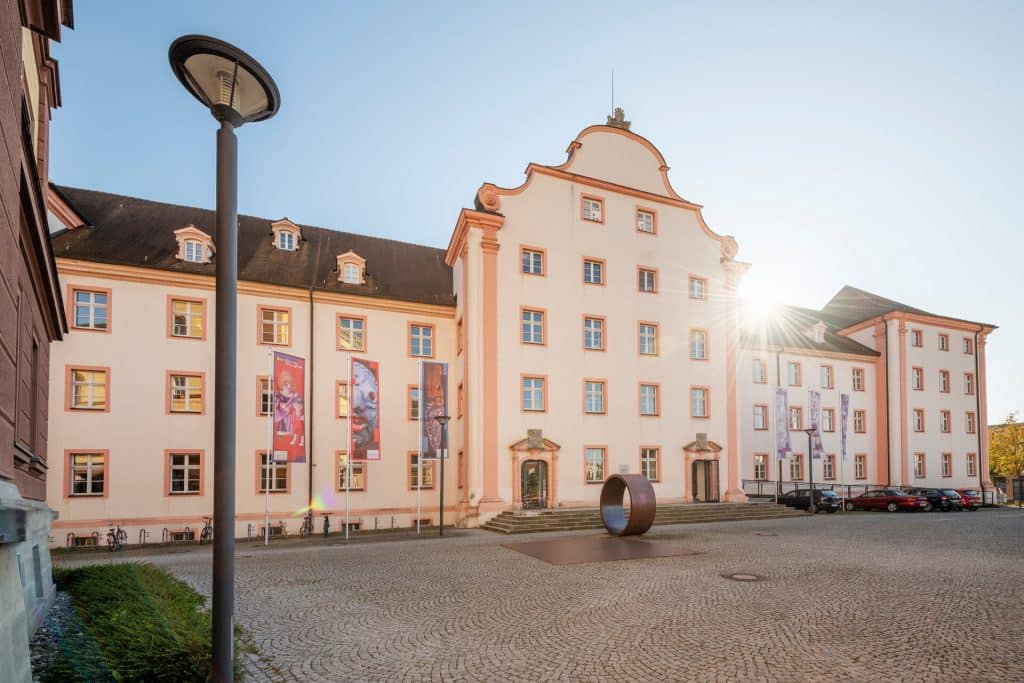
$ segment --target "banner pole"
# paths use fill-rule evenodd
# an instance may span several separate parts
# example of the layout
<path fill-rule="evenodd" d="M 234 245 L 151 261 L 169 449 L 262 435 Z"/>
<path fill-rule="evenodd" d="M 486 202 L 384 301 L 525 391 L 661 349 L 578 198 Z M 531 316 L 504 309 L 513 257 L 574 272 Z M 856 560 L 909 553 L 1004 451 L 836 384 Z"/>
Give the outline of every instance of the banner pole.
<path fill-rule="evenodd" d="M 274 410 L 274 367 L 273 350 L 268 348 L 267 352 L 269 365 L 268 374 L 268 388 L 269 398 L 268 409 L 267 450 L 265 460 L 266 468 L 261 472 L 265 490 L 265 519 L 264 538 L 265 546 L 269 545 L 269 498 L 271 465 L 273 460 L 273 432 Z"/>
<path fill-rule="evenodd" d="M 348 541 L 349 537 L 349 496 L 352 470 L 351 465 L 353 456 L 351 439 L 352 435 L 351 420 L 352 422 L 352 398 L 353 394 L 352 385 L 352 376 L 351 353 L 347 353 L 346 356 L 348 368 L 348 382 L 347 386 L 348 400 L 347 436 L 346 447 L 347 452 L 346 463 L 345 511 L 345 540 Z"/>
<path fill-rule="evenodd" d="M 417 497 L 416 508 L 416 533 L 420 535 L 421 503 L 422 477 L 422 465 L 424 425 L 423 417 L 425 410 L 425 385 L 423 371 L 423 362 L 421 359 L 418 363 L 419 372 L 418 376 L 420 385 L 419 389 L 418 432 L 418 437 L 419 445 L 417 449 L 417 486 L 416 493 Z"/>

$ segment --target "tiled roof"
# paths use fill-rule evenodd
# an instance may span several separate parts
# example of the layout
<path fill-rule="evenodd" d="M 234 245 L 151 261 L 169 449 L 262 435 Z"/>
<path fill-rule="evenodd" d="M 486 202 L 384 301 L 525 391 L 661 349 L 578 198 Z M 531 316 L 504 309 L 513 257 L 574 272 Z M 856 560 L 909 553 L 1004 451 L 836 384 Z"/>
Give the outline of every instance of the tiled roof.
<path fill-rule="evenodd" d="M 303 239 L 298 250 L 291 252 L 276 249 L 272 244 L 271 219 L 239 215 L 238 275 L 241 280 L 323 291 L 447 306 L 455 306 L 451 268 L 444 263 L 445 250 L 300 224 Z M 177 260 L 178 246 L 172 231 L 192 224 L 216 239 L 215 215 L 213 211 L 88 190 L 54 186 L 56 190 L 83 220 L 86 226 L 59 232 L 52 237 L 55 256 L 96 262 L 214 276 L 217 256 L 204 265 Z M 350 250 L 366 259 L 365 282 L 357 285 L 338 282 L 336 256 Z"/>
<path fill-rule="evenodd" d="M 838 327 L 819 311 L 793 306 L 783 306 L 775 317 L 763 326 L 756 329 L 746 329 L 741 332 L 741 345 L 748 348 L 758 348 L 762 346 L 784 347 L 790 349 L 801 349 L 829 353 L 841 353 L 877 357 L 880 353 L 850 338 L 834 334 Z M 816 343 L 807 331 L 819 322 L 823 322 L 826 326 L 823 343 Z"/>
<path fill-rule="evenodd" d="M 982 326 L 996 327 L 991 325 L 933 313 L 847 285 L 834 295 L 821 311 L 821 315 L 839 329 L 892 312 L 900 312 L 917 314 L 969 323 Z"/>

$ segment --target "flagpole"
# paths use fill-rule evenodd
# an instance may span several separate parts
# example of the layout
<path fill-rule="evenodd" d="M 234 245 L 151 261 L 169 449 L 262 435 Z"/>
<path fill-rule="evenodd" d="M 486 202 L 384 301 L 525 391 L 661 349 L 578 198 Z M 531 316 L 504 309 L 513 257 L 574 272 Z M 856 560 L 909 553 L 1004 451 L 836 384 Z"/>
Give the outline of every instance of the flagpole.
<path fill-rule="evenodd" d="M 420 535 L 421 503 L 422 477 L 422 465 L 424 425 L 423 415 L 425 411 L 425 385 L 423 373 L 423 360 L 418 361 L 419 374 L 418 376 L 420 385 L 419 390 L 418 431 L 418 439 L 419 443 L 417 459 L 417 483 L 416 494 L 417 498 L 416 505 L 416 532 Z"/>
<path fill-rule="evenodd" d="M 269 402 L 268 409 L 267 450 L 265 460 L 266 465 L 262 472 L 265 491 L 265 519 L 264 538 L 265 546 L 269 545 L 269 498 L 271 465 L 273 461 L 273 433 L 274 411 L 274 367 L 273 350 L 268 348 L 267 351 L 269 367 L 268 372 L 268 382 Z"/>
<path fill-rule="evenodd" d="M 770 399 L 766 419 L 771 420 L 771 439 L 768 462 L 766 464 L 766 476 L 775 476 L 767 468 L 770 467 L 769 463 L 778 460 L 776 448 L 777 438 L 777 427 L 775 424 L 775 391 L 773 387 L 770 390 Z M 776 500 L 779 495 L 779 486 L 780 482 L 776 481 Z"/>
<path fill-rule="evenodd" d="M 347 436 L 346 447 L 347 452 L 346 463 L 345 509 L 345 540 L 349 540 L 349 497 L 352 469 L 351 465 L 353 456 L 352 442 L 352 430 L 351 426 L 352 418 L 352 399 L 353 395 L 352 380 L 351 352 L 346 354 L 348 369 L 348 382 L 347 386 L 348 400 Z"/>
<path fill-rule="evenodd" d="M 845 480 L 844 463 L 845 459 L 840 447 L 840 463 L 840 481 L 841 491 L 845 491 Z M 834 401 L 835 409 L 841 413 L 841 398 L 838 390 L 834 388 L 834 394 L 837 400 Z M 843 504 L 841 509 L 845 510 L 845 505 L 846 497 L 844 493 L 841 498 Z M 835 415 L 833 418 L 833 434 L 835 434 Z"/>

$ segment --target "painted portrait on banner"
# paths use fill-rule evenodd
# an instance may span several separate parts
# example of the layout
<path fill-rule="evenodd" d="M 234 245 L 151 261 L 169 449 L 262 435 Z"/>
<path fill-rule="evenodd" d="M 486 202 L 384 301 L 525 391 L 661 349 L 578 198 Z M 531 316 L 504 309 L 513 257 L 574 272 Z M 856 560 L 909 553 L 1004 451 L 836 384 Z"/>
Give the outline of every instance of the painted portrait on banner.
<path fill-rule="evenodd" d="M 274 461 L 305 462 L 306 435 L 305 430 L 305 382 L 304 359 L 275 351 L 273 359 L 273 383 L 273 457 Z"/>
<path fill-rule="evenodd" d="M 821 397 L 820 392 L 813 390 L 809 390 L 809 428 L 815 430 L 811 437 L 812 449 L 812 459 L 821 459 L 823 455 L 823 448 L 820 429 Z"/>
<path fill-rule="evenodd" d="M 351 440 L 350 449 L 353 461 L 381 461 L 380 397 L 379 364 L 373 361 L 353 358 L 351 362 L 350 418 L 349 416 Z"/>
<path fill-rule="evenodd" d="M 840 395 L 840 403 L 841 407 L 840 414 L 841 436 L 841 458 L 844 462 L 847 458 L 847 445 L 849 402 L 850 395 L 845 393 Z"/>
<path fill-rule="evenodd" d="M 775 435 L 776 457 L 780 459 L 786 458 L 792 451 L 789 432 L 789 426 L 787 421 L 788 415 L 788 391 L 782 387 L 775 390 Z"/>
<path fill-rule="evenodd" d="M 442 427 L 436 418 L 448 414 L 448 363 L 424 361 L 421 365 L 421 450 L 425 459 L 442 457 L 441 451 L 442 443 Z"/>

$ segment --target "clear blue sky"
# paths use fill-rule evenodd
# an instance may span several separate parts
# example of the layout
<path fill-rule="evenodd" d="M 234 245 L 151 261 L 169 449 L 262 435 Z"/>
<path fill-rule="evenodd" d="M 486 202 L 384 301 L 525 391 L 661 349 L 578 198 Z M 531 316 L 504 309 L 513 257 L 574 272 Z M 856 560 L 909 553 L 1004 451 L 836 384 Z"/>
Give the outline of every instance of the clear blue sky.
<path fill-rule="evenodd" d="M 53 52 L 60 61 L 63 107 L 53 114 L 51 175 L 58 183 L 212 208 L 215 123 L 173 78 L 166 49 L 179 34 L 204 33 L 233 42 L 265 64 L 280 86 L 283 104 L 275 119 L 240 129 L 240 211 L 444 247 L 460 207 L 469 205 L 482 181 L 518 186 L 527 162 L 562 163 L 566 146 L 582 127 L 603 121 L 610 108 L 609 71 L 616 69 L 616 98 L 637 132 L 655 142 L 672 167 L 670 178 L 680 194 L 705 206 L 704 216 L 714 231 L 737 236 L 741 258 L 754 263 L 744 287 L 769 292 L 789 303 L 818 308 L 847 283 L 926 310 L 1000 325 L 988 342 L 990 422 L 1024 405 L 1024 367 L 1015 353 L 1024 347 L 1021 199 L 1024 195 L 1023 3 L 682 3 L 564 2 L 462 3 L 100 2 L 76 1 L 76 27 Z"/>

